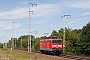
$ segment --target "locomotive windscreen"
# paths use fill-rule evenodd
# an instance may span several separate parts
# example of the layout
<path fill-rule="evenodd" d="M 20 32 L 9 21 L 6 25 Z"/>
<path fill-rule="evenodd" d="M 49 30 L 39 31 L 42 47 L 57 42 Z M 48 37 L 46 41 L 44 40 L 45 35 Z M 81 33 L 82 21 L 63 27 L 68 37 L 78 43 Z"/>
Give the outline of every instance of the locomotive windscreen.
<path fill-rule="evenodd" d="M 52 43 L 55 44 L 61 44 L 61 40 L 52 40 Z"/>

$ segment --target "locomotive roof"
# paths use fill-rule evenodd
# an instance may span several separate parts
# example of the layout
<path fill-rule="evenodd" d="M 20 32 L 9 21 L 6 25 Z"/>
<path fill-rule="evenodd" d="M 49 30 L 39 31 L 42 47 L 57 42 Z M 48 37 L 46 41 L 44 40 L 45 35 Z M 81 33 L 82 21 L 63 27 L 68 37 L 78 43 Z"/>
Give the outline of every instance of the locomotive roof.
<path fill-rule="evenodd" d="M 47 40 L 63 40 L 61 39 L 57 38 L 55 39 L 44 39 Z"/>
<path fill-rule="evenodd" d="M 49 36 L 51 37 L 47 37 L 44 39 L 39 41 L 48 40 L 59 40 L 57 39 L 61 40 L 63 39 L 60 39 L 55 36 Z"/>
<path fill-rule="evenodd" d="M 51 36 L 49 37 L 44 38 L 46 39 L 57 39 L 57 37 L 55 36 Z"/>
<path fill-rule="evenodd" d="M 61 39 L 57 38 L 59 39 L 45 39 L 39 41 L 50 40 L 63 40 Z"/>

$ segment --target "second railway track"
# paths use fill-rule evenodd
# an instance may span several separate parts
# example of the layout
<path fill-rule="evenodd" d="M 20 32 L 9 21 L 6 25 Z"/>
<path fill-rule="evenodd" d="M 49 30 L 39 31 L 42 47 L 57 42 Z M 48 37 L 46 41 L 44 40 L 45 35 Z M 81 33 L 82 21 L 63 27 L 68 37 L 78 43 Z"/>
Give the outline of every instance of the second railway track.
<path fill-rule="evenodd" d="M 80 60 L 90 60 L 90 56 L 83 56 L 72 54 L 62 54 L 58 57 L 70 58 L 68 59 Z"/>

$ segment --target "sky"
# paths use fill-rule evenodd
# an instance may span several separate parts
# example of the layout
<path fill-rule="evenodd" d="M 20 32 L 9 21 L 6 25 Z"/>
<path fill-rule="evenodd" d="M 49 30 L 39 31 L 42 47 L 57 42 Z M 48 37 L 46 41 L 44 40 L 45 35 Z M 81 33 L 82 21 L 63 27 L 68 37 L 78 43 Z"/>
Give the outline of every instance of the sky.
<path fill-rule="evenodd" d="M 30 33 L 36 37 L 38 37 L 45 36 L 45 33 L 50 33 L 47 36 L 49 36 L 53 30 L 54 30 L 58 31 L 61 28 L 68 27 L 74 29 L 80 29 L 84 27 L 82 26 L 85 26 L 90 20 L 90 0 L 1 0 L 0 3 L 0 42 L 6 42 L 12 38 L 12 37 L 19 38 L 20 36 L 27 35 L 28 33 L 29 28 L 29 24 L 27 24 L 31 21 L 31 32 L 33 33 Z M 62 17 L 61 19 L 61 16 L 65 16 L 63 15 L 71 15 L 71 18 L 68 16 L 68 18 L 66 17 Z M 34 11 L 32 12 L 34 13 L 30 12 L 29 14 L 29 7 L 30 7 L 30 11 Z M 32 4 L 37 4 L 37 6 L 35 5 L 32 6 Z M 29 15 L 30 13 L 30 17 Z M 12 28 L 13 26 L 13 30 Z M 29 4 L 30 2 L 30 5 Z M 31 16 L 31 19 L 30 18 Z"/>

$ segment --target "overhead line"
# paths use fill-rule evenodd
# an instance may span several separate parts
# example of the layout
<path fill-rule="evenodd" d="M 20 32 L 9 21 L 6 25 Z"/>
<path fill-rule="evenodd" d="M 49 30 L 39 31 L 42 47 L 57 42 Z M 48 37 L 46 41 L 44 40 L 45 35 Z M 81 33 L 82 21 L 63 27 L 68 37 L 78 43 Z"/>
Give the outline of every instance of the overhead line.
<path fill-rule="evenodd" d="M 38 3 L 38 6 L 39 4 L 43 4 L 49 1 L 48 0 L 46 1 L 46 0 L 42 0 L 41 2 Z M 33 9 L 33 11 L 37 8 Z M 42 1 L 45 1 L 45 2 Z M 50 1 L 50 0 L 49 0 Z M 42 3 L 43 2 L 43 3 Z"/>
<path fill-rule="evenodd" d="M 72 17 L 71 19 L 83 18 L 86 17 L 90 16 L 90 15 L 82 15 L 84 16 Z"/>
<path fill-rule="evenodd" d="M 45 8 L 41 10 L 37 10 L 39 11 L 34 14 L 36 14 L 40 12 L 41 11 L 43 11 L 47 9 L 51 6 L 57 3 L 59 0 L 56 1 L 52 3 L 52 4 Z"/>

